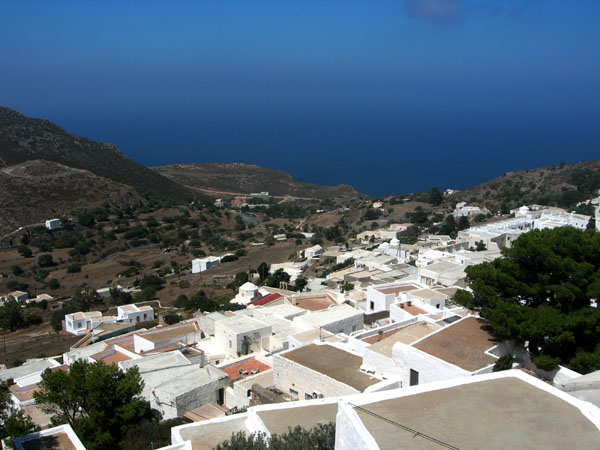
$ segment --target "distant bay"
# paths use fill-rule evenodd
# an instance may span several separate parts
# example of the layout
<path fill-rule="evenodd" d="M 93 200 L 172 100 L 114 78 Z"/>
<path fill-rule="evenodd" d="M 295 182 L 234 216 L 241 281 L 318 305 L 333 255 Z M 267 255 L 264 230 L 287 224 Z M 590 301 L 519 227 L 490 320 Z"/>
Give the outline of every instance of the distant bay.
<path fill-rule="evenodd" d="M 242 162 L 286 171 L 299 181 L 325 185 L 350 184 L 360 192 L 378 196 L 426 190 L 435 185 L 441 188 L 465 188 L 499 176 L 504 172 L 600 158 L 600 131 L 591 117 L 535 115 L 525 113 L 521 115 L 483 112 L 465 112 L 438 114 L 419 112 L 399 114 L 393 110 L 361 113 L 240 114 L 236 115 L 183 112 L 179 114 L 154 112 L 143 114 L 113 114 L 105 116 L 78 116 L 46 117 L 71 132 L 95 140 L 113 142 L 126 155 L 145 165 L 163 165 L 177 163 L 223 162 Z"/>

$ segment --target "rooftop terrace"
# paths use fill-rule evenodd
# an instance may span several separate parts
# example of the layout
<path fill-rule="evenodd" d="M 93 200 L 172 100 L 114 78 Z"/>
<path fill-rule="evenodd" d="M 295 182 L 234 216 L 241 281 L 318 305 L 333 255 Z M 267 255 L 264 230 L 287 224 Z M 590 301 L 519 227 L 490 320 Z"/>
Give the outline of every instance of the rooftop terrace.
<path fill-rule="evenodd" d="M 414 347 L 427 353 L 471 372 L 481 369 L 495 362 L 496 358 L 486 354 L 484 352 L 497 344 L 490 333 L 486 330 L 486 324 L 484 320 L 473 317 L 467 317 L 416 343 Z"/>
<path fill-rule="evenodd" d="M 360 370 L 362 363 L 362 357 L 356 355 L 337 348 L 330 345 L 324 345 L 310 344 L 283 354 L 281 356 L 330 377 L 355 389 L 361 392 L 368 387 L 381 381 L 381 380 L 368 375 Z"/>

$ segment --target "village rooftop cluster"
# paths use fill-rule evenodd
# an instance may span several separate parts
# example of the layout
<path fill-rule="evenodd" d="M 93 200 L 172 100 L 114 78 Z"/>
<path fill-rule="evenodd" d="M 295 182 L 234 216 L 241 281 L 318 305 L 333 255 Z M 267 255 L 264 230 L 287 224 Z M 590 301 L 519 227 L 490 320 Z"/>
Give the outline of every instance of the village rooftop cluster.
<path fill-rule="evenodd" d="M 193 318 L 176 324 L 137 329 L 135 325 L 156 318 L 152 306 L 131 304 L 118 307 L 116 316 L 104 316 L 98 311 L 71 313 L 64 317 L 65 330 L 82 338 L 60 358 L 33 359 L 18 367 L 0 370 L 0 380 L 9 382 L 12 402 L 47 430 L 15 440 L 16 448 L 26 448 L 26 443 L 54 434 L 69 441 L 72 448 L 84 448 L 68 425 L 49 429 L 50 417 L 38 408 L 33 398 L 44 370 L 69 370 L 69 365 L 78 360 L 114 364 L 123 370 L 137 366 L 144 382 L 143 397 L 167 419 L 184 416 L 193 422 L 171 429 L 172 449 L 210 449 L 229 438 L 234 431 L 280 433 L 297 424 L 309 428 L 323 421 L 336 422 L 336 449 L 396 449 L 411 444 L 424 449 L 433 444 L 422 436 L 444 436 L 459 448 L 555 447 L 595 448 L 600 440 L 600 374 L 582 375 L 560 366 L 550 374 L 535 367 L 526 349 L 494 339 L 484 321 L 474 312 L 451 302 L 455 292 L 466 288 L 465 267 L 502 257 L 501 251 L 529 230 L 570 226 L 584 230 L 591 217 L 533 204 L 511 211 L 513 217 L 460 231 L 455 239 L 442 235 L 429 235 L 408 246 L 398 240 L 408 225 L 398 224 L 357 234 L 352 247 L 316 245 L 300 249 L 293 260 L 270 265 L 271 275 L 281 270 L 289 275 L 289 284 L 306 278 L 305 292 L 290 291 L 287 281 L 276 287 L 259 286 L 254 278 L 241 285 L 232 302 L 241 306 L 239 310 L 208 313 L 197 312 Z M 219 264 L 225 255 L 213 255 L 189 261 L 192 274 L 200 274 Z M 333 259 L 341 268 L 323 277 L 307 276 L 325 258 Z M 508 353 L 514 356 L 514 370 L 492 373 L 497 360 Z M 537 427 L 546 432 L 533 444 L 526 417 L 536 416 Z M 481 214 L 482 210 L 463 203 L 457 205 L 454 216 Z M 3 300 L 22 302 L 33 301 L 13 291 Z M 251 198 L 267 198 L 265 192 Z M 584 400 L 595 399 L 595 405 Z"/>

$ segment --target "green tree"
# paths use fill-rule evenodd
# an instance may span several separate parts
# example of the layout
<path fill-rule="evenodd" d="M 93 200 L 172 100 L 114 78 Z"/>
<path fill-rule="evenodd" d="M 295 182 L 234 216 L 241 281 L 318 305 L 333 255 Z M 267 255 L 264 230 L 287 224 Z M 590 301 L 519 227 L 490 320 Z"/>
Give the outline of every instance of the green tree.
<path fill-rule="evenodd" d="M 35 401 L 47 413 L 52 415 L 52 425 L 69 423 L 89 450 L 112 448 L 116 448 L 130 427 L 144 420 L 152 419 L 152 411 L 148 403 L 141 398 L 143 382 L 136 367 L 123 372 L 114 365 L 107 365 L 100 361 L 93 363 L 77 361 L 70 366 L 69 372 L 46 370 L 42 375 L 42 380 L 39 384 L 41 390 L 34 394 Z"/>
<path fill-rule="evenodd" d="M 12 266 L 11 267 L 11 271 L 14 276 L 19 276 L 23 274 L 24 272 L 22 268 L 18 265 L 14 265 Z"/>
<path fill-rule="evenodd" d="M 378 219 L 380 214 L 379 214 L 377 210 L 370 208 L 368 208 L 363 217 L 363 220 L 374 220 Z"/>
<path fill-rule="evenodd" d="M 307 286 L 308 282 L 305 278 L 300 278 L 295 281 L 295 287 L 296 291 L 301 292 L 303 291 L 306 286 Z"/>
<path fill-rule="evenodd" d="M 17 252 L 23 256 L 23 257 L 27 258 L 31 257 L 33 253 L 32 252 L 26 245 L 21 245 L 17 248 Z"/>
<path fill-rule="evenodd" d="M 54 262 L 51 254 L 43 254 L 38 257 L 37 262 L 40 267 L 50 267 L 54 265 Z"/>
<path fill-rule="evenodd" d="M 541 368 L 548 369 L 562 363 L 580 372 L 588 372 L 600 368 L 600 310 L 590 306 L 591 299 L 600 299 L 600 233 L 583 231 L 570 227 L 551 230 L 535 230 L 520 236 L 511 247 L 503 250 L 504 258 L 466 268 L 467 282 L 473 292 L 460 291 L 454 296 L 455 301 L 480 312 L 489 322 L 495 335 L 501 339 L 511 339 L 523 344 L 527 343 L 533 361 Z"/>
<path fill-rule="evenodd" d="M 94 225 L 95 221 L 94 216 L 91 214 L 87 212 L 82 212 L 84 213 L 79 214 L 77 218 L 78 218 L 78 223 L 82 226 L 87 227 L 91 227 Z"/>
<path fill-rule="evenodd" d="M 267 263 L 263 262 L 258 266 L 257 271 L 258 273 L 261 281 L 266 279 L 268 277 L 269 273 L 269 266 Z"/>
<path fill-rule="evenodd" d="M 466 229 L 470 227 L 470 222 L 468 217 L 466 216 L 461 216 L 458 221 L 457 226 L 458 231 L 461 231 Z"/>
<path fill-rule="evenodd" d="M 273 275 L 268 277 L 265 281 L 265 285 L 271 287 L 275 287 L 279 288 L 281 282 L 289 282 L 290 280 L 290 275 L 286 273 L 283 269 L 278 269 Z"/>
<path fill-rule="evenodd" d="M 103 301 L 101 297 L 94 288 L 89 286 L 83 285 L 76 289 L 73 295 L 73 304 L 77 307 L 79 311 L 89 311 L 90 308 L 95 305 L 99 305 L 103 303 Z"/>
<path fill-rule="evenodd" d="M 443 194 L 437 186 L 433 186 L 435 187 L 432 187 L 428 194 L 428 200 L 431 205 L 435 206 L 439 205 L 443 202 L 444 198 Z"/>
<path fill-rule="evenodd" d="M 133 299 L 131 294 L 120 289 L 115 287 L 109 289 L 110 297 L 110 301 L 113 306 L 118 306 L 133 303 Z"/>
<path fill-rule="evenodd" d="M 6 305 L 0 307 L 0 327 L 6 330 L 14 331 L 19 328 L 23 327 L 26 323 L 25 319 L 23 315 L 21 306 L 17 302 L 11 301 L 4 304 Z"/>

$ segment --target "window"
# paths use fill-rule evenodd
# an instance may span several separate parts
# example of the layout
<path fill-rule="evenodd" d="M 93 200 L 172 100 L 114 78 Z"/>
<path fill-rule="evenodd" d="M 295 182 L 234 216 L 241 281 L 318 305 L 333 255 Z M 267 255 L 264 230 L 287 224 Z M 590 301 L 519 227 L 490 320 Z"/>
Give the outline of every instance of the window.
<path fill-rule="evenodd" d="M 289 390 L 290 394 L 295 398 L 293 399 L 298 399 L 298 391 L 295 390 L 290 388 Z"/>
<path fill-rule="evenodd" d="M 145 312 L 143 315 L 144 320 L 148 319 L 147 318 L 147 314 Z"/>
<path fill-rule="evenodd" d="M 374 301 L 370 301 L 370 309 L 373 310 L 374 310 L 375 304 L 374 306 Z"/>
<path fill-rule="evenodd" d="M 311 394 L 305 393 L 305 400 L 312 400 L 313 398 Z"/>
<path fill-rule="evenodd" d="M 419 372 L 416 371 L 412 369 L 410 369 L 410 386 L 418 385 L 419 383 Z"/>
<path fill-rule="evenodd" d="M 353 325 L 352 327 L 352 331 L 355 332 L 357 328 L 357 325 Z"/>
<path fill-rule="evenodd" d="M 231 350 L 232 346 L 232 340 L 229 340 L 229 347 Z"/>
<path fill-rule="evenodd" d="M 247 392 L 247 397 L 251 397 L 252 391 L 252 389 L 248 389 Z"/>

